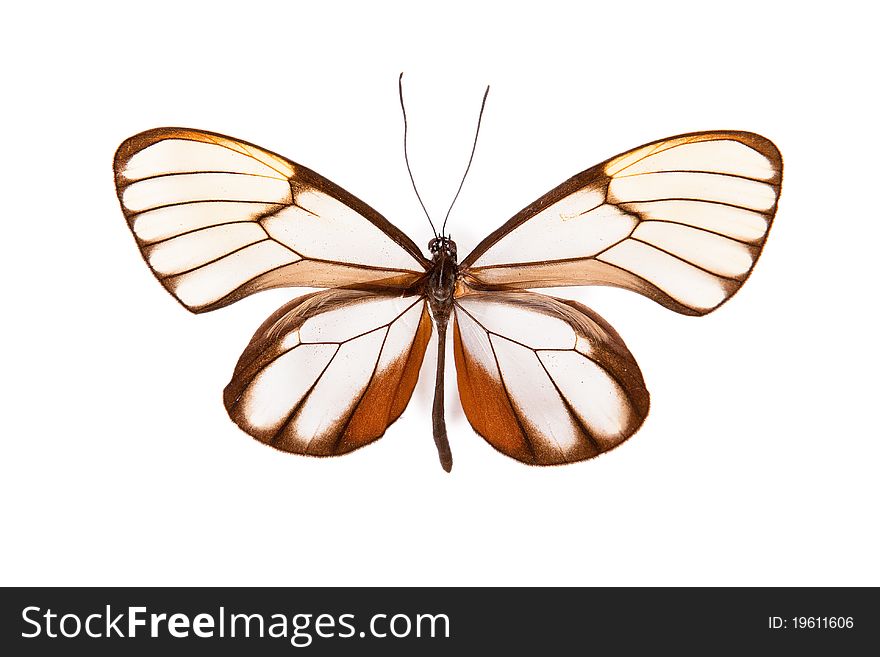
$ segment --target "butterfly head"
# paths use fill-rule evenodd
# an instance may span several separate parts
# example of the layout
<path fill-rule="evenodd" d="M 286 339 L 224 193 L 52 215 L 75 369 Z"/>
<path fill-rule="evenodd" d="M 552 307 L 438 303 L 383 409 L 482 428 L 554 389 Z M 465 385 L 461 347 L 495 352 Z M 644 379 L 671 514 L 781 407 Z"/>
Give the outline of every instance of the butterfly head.
<path fill-rule="evenodd" d="M 434 261 L 442 259 L 450 259 L 453 263 L 457 262 L 457 250 L 456 243 L 448 236 L 441 236 L 430 240 L 428 247 Z"/>

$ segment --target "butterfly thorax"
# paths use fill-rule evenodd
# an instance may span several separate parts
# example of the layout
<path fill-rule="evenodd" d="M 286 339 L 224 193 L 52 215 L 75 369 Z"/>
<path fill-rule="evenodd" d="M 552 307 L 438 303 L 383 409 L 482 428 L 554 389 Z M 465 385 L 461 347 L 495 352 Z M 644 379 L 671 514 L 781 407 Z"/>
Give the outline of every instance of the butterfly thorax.
<path fill-rule="evenodd" d="M 445 324 L 451 312 L 455 287 L 458 274 L 457 253 L 455 242 L 448 237 L 444 236 L 430 240 L 429 249 L 432 254 L 432 264 L 427 276 L 426 295 L 429 301 L 431 312 L 436 322 Z"/>

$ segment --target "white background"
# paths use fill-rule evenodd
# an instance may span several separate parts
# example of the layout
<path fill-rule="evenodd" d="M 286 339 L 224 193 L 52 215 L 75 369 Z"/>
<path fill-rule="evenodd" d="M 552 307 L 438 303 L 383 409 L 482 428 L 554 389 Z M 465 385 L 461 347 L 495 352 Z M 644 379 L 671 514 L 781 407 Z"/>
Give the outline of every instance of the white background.
<path fill-rule="evenodd" d="M 213 585 L 658 585 L 879 585 L 876 285 L 877 212 L 876 21 L 863 3 L 821 5 L 741 2 L 725 4 L 544 3 L 521 4 L 313 3 L 24 4 L 6 10 L 2 55 L 3 304 L 2 555 L 2 584 Z M 633 293 L 595 288 L 565 291 L 596 309 L 617 328 L 638 360 L 652 394 L 652 411 L 643 429 L 624 446 L 593 461 L 556 468 L 531 468 L 497 454 L 471 430 L 450 389 L 448 420 L 455 465 L 451 476 L 440 470 L 430 433 L 433 345 L 411 405 L 378 443 L 343 458 L 315 459 L 283 454 L 258 444 L 228 421 L 220 396 L 243 346 L 267 315 L 300 290 L 269 291 L 205 316 L 188 315 L 155 281 L 139 257 L 116 201 L 110 161 L 119 142 L 138 131 L 167 124 L 196 127 L 248 139 L 315 169 L 374 206 L 422 245 L 431 236 L 404 171 L 396 78 L 404 70 L 413 168 L 429 210 L 442 216 L 465 165 L 483 87 L 492 84 L 476 159 L 449 226 L 462 255 L 509 216 L 569 176 L 607 157 L 657 138 L 700 129 L 742 129 L 762 133 L 779 145 L 787 166 L 776 223 L 753 277 L 733 301 L 705 319 L 681 317 Z"/>

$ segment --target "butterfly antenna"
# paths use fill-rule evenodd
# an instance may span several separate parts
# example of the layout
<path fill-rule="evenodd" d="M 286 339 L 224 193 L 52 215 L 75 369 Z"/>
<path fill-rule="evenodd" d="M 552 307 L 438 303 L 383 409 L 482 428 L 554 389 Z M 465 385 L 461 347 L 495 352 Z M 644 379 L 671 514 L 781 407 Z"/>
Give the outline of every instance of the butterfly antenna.
<path fill-rule="evenodd" d="M 417 188 L 409 162 L 407 145 L 408 125 L 402 90 L 402 82 L 403 72 L 401 72 L 399 78 L 399 95 L 404 125 L 404 155 L 407 169 L 414 190 L 420 204 L 430 224 L 435 237 L 438 238 L 439 236 Z"/>
<path fill-rule="evenodd" d="M 489 86 L 487 86 L 483 97 L 476 130 L 471 153 L 466 169 L 462 178 L 458 189 L 450 205 L 441 228 L 441 236 L 445 231 L 445 227 L 453 207 L 458 198 L 472 163 L 474 156 L 482 118 L 489 90 Z"/>

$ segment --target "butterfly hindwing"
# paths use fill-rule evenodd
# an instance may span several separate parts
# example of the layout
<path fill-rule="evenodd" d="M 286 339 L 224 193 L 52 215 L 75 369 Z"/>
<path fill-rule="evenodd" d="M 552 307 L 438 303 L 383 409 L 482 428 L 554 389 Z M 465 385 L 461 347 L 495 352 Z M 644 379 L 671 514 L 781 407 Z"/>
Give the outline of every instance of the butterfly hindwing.
<path fill-rule="evenodd" d="M 472 427 L 496 449 L 523 462 L 539 465 L 561 464 L 591 458 L 620 444 L 637 430 L 648 413 L 649 396 L 637 364 L 617 332 L 590 309 L 574 302 L 525 291 L 470 292 L 455 300 L 454 352 L 460 399 Z"/>
<path fill-rule="evenodd" d="M 374 441 L 400 416 L 412 395 L 432 328 L 425 298 L 419 295 L 381 294 L 358 290 L 334 289 L 300 297 L 282 307 L 260 327 L 245 350 L 224 393 L 224 402 L 231 418 L 248 434 L 281 450 L 302 454 L 326 456 L 348 452 Z"/>
<path fill-rule="evenodd" d="M 374 289 L 405 289 L 423 274 L 429 263 L 407 236 L 359 199 L 309 169 L 249 143 L 209 132 L 178 128 L 159 128 L 135 135 L 120 145 L 113 164 L 119 201 L 145 261 L 167 290 L 192 312 L 203 312 L 222 307 L 254 292 L 268 288 L 294 286 L 319 287 L 359 286 Z"/>
<path fill-rule="evenodd" d="M 712 311 L 734 294 L 748 277 L 760 253 L 776 211 L 782 176 L 782 161 L 776 146 L 761 136 L 748 132 L 718 131 L 683 135 L 655 142 L 616 157 L 576 175 L 523 210 L 479 244 L 460 266 L 469 285 L 483 289 L 503 289 L 606 284 L 637 291 L 669 308 L 685 314 L 702 315 Z"/>

